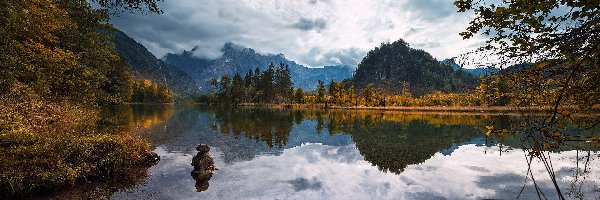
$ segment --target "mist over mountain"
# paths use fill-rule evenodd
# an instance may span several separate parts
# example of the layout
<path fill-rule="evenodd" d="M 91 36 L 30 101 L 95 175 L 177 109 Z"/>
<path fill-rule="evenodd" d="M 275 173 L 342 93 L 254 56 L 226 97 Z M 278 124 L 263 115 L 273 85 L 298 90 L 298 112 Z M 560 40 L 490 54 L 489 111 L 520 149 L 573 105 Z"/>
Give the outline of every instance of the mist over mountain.
<path fill-rule="evenodd" d="M 225 44 L 221 50 L 222 54 L 220 57 L 213 59 L 200 58 L 194 55 L 196 48 L 194 48 L 190 51 L 185 51 L 179 54 L 168 54 L 164 56 L 162 60 L 171 65 L 175 66 L 190 75 L 195 81 L 197 86 L 201 92 L 209 92 L 210 88 L 209 83 L 211 79 L 217 79 L 224 75 L 233 75 L 236 73 L 243 75 L 252 70 L 259 68 L 264 71 L 271 62 L 277 65 L 281 63 L 289 66 L 291 76 L 294 87 L 301 87 L 306 90 L 312 90 L 316 89 L 317 81 L 320 80 L 327 82 L 333 80 L 340 81 L 344 79 L 349 78 L 353 75 L 355 68 L 351 66 L 327 66 L 320 68 L 312 68 L 301 65 L 293 61 L 286 59 L 283 54 L 271 54 L 263 55 L 250 48 L 244 47 L 230 42 Z"/>

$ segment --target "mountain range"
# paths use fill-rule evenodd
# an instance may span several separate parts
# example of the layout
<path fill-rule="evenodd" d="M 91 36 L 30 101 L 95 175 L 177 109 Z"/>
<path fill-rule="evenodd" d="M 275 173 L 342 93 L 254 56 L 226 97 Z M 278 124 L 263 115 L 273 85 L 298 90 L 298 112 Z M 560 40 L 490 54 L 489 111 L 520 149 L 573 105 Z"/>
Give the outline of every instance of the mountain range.
<path fill-rule="evenodd" d="M 300 87 L 307 91 L 316 90 L 318 79 L 327 83 L 333 80 L 340 81 L 350 78 L 359 90 L 369 84 L 392 91 L 398 91 L 401 84 L 405 84 L 414 95 L 420 95 L 435 90 L 454 92 L 468 91 L 477 85 L 477 76 L 499 72 L 496 68 L 463 69 L 451 59 L 438 61 L 425 51 L 410 48 L 408 44 L 402 40 L 389 44 L 383 44 L 368 53 L 357 68 L 350 66 L 326 66 L 318 68 L 307 67 L 288 59 L 282 54 L 260 54 L 253 49 L 232 43 L 225 43 L 221 50 L 222 55 L 213 59 L 201 58 L 195 55 L 198 47 L 178 54 L 168 54 L 159 60 L 142 45 L 119 30 L 115 30 L 113 41 L 117 51 L 123 60 L 127 63 L 134 78 L 140 80 L 146 79 L 168 86 L 179 97 L 183 99 L 195 96 L 200 93 L 206 93 L 211 92 L 209 82 L 213 79 L 218 79 L 224 75 L 245 74 L 258 68 L 264 71 L 270 63 L 277 65 L 281 63 L 288 65 L 294 87 Z"/>
<path fill-rule="evenodd" d="M 204 93 L 211 91 L 209 83 L 211 79 L 217 79 L 224 75 L 233 75 L 236 73 L 243 75 L 251 70 L 254 71 L 257 67 L 264 71 L 271 62 L 277 65 L 281 63 L 288 65 L 294 87 L 300 87 L 306 90 L 315 90 L 317 86 L 317 81 L 321 80 L 327 83 L 332 80 L 341 81 L 352 76 L 356 68 L 349 66 L 327 66 L 319 68 L 306 67 L 288 59 L 282 54 L 260 54 L 253 49 L 241 46 L 230 42 L 225 44 L 221 50 L 222 55 L 214 59 L 210 59 L 200 58 L 194 55 L 198 47 L 193 48 L 191 51 L 184 51 L 179 54 L 167 54 L 161 59 L 166 63 L 174 66 L 190 75 L 195 81 L 197 88 Z"/>

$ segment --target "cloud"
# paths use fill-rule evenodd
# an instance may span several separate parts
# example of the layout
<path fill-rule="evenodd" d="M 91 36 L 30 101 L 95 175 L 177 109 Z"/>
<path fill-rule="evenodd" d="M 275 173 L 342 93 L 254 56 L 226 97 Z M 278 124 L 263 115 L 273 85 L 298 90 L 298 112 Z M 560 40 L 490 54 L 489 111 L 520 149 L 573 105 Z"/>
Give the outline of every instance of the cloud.
<path fill-rule="evenodd" d="M 299 59 L 309 61 L 306 63 L 310 66 L 317 66 L 338 65 L 353 66 L 357 66 L 358 64 L 366 54 L 367 51 L 356 48 L 341 49 L 337 49 L 327 50 L 316 47 L 313 48 L 304 55 L 306 57 L 302 57 Z"/>
<path fill-rule="evenodd" d="M 424 162 L 410 165 L 399 175 L 389 172 L 383 172 L 363 157 L 354 144 L 342 146 L 334 146 L 310 143 L 295 147 L 284 149 L 282 153 L 276 155 L 262 154 L 245 161 L 240 161 L 227 164 L 221 163 L 223 159 L 218 145 L 211 152 L 219 169 L 210 180 L 210 188 L 206 191 L 197 194 L 194 183 L 189 174 L 191 155 L 158 147 L 155 151 L 161 157 L 161 161 L 150 170 L 154 176 L 150 178 L 146 182 L 128 190 L 115 193 L 117 200 L 124 197 L 141 199 L 148 198 L 148 190 L 153 198 L 186 199 L 373 199 L 437 199 L 441 198 L 456 199 L 513 199 L 521 191 L 521 197 L 528 199 L 538 198 L 531 179 L 524 182 L 529 167 L 520 148 L 507 151 L 499 146 L 479 146 L 472 144 L 458 146 L 449 157 L 438 152 Z M 562 187 L 569 188 L 575 180 L 573 175 L 578 152 L 574 150 L 557 153 L 551 153 L 553 158 L 553 166 L 557 173 L 558 184 Z M 530 167 L 538 185 L 544 191 L 553 191 L 552 183 L 543 164 L 538 162 L 533 162 Z M 588 169 L 593 170 L 576 184 L 588 191 L 598 187 L 598 162 L 590 162 Z M 597 193 L 592 193 L 590 199 L 597 198 Z"/>
<path fill-rule="evenodd" d="M 415 43 L 411 45 L 414 48 L 420 49 L 427 48 L 434 48 L 441 47 L 441 44 L 438 42 L 425 42 L 421 43 Z"/>
<path fill-rule="evenodd" d="M 294 27 L 301 30 L 305 31 L 314 30 L 312 29 L 317 30 L 325 29 L 326 27 L 326 23 L 325 19 L 321 18 L 319 18 L 312 20 L 301 17 L 298 22 L 294 23 L 293 26 Z"/>
<path fill-rule="evenodd" d="M 255 49 L 257 52 L 274 54 L 283 53 L 287 58 L 308 66 L 317 67 L 328 65 L 357 65 L 366 53 L 383 42 L 391 42 L 401 38 L 416 47 L 422 48 L 438 59 L 454 57 L 471 49 L 478 40 L 463 41 L 458 33 L 466 29 L 472 13 L 456 13 L 451 1 L 441 0 L 428 0 L 424 1 L 410 0 L 401 1 L 387 0 L 372 1 L 356 0 L 315 0 L 293 1 L 261 0 L 180 0 L 161 2 L 160 6 L 165 11 L 163 15 L 151 14 L 140 15 L 126 14 L 110 20 L 118 28 L 147 47 L 153 54 L 160 58 L 167 53 L 180 53 L 198 46 L 193 55 L 204 58 L 212 58 L 220 56 L 220 50 L 225 43 L 231 42 Z"/>
<path fill-rule="evenodd" d="M 438 20 L 441 18 L 449 17 L 457 12 L 457 10 L 451 1 L 445 0 L 407 0 L 404 4 L 405 8 L 414 12 L 419 15 L 416 17 L 430 21 L 431 20 Z"/>

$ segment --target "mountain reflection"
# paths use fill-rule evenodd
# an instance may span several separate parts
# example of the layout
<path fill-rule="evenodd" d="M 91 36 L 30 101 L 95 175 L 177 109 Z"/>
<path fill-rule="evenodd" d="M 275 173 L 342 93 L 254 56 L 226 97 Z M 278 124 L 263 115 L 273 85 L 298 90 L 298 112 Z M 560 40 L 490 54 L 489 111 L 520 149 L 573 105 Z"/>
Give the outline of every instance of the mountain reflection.
<path fill-rule="evenodd" d="M 221 134 L 251 139 L 257 142 L 265 142 L 268 148 L 288 148 L 302 144 L 287 145 L 293 128 L 305 134 L 349 135 L 356 144 L 356 147 L 366 160 L 383 171 L 399 173 L 408 165 L 420 163 L 430 158 L 436 153 L 473 140 L 482 137 L 484 124 L 497 124 L 507 121 L 507 117 L 474 115 L 448 115 L 424 113 L 388 113 L 372 111 L 335 111 L 292 110 L 248 109 L 238 109 L 234 110 L 214 110 L 217 125 L 213 128 Z M 299 126 L 304 122 L 312 122 L 317 122 L 312 126 Z"/>
<path fill-rule="evenodd" d="M 529 167 L 521 150 L 521 138 L 507 134 L 486 136 L 486 126 L 492 125 L 496 128 L 507 128 L 519 117 L 462 113 L 430 113 L 344 110 L 274 109 L 217 109 L 178 107 L 170 109 L 155 108 L 159 111 L 131 111 L 136 115 L 149 117 L 154 124 L 147 129 L 139 122 L 132 123 L 142 136 L 148 139 L 156 147 L 155 151 L 162 160 L 149 171 L 149 177 L 141 184 L 113 195 L 111 199 L 337 199 L 480 199 L 513 199 L 522 192 L 521 198 L 528 199 L 538 197 L 531 181 L 523 182 L 529 168 L 536 177 L 537 187 L 551 193 L 553 188 L 543 165 L 538 163 Z M 597 196 L 597 173 L 598 165 L 596 152 L 565 151 L 551 153 L 557 176 L 561 177 L 560 185 L 574 189 L 566 191 L 574 197 L 580 194 Z M 210 189 L 200 184 L 201 193 L 196 192 L 198 184 L 190 179 L 191 163 L 197 144 L 206 144 L 210 146 L 215 165 L 219 168 L 210 179 Z M 151 113 L 165 111 L 165 119 Z M 587 134 L 574 130 L 574 134 Z"/>

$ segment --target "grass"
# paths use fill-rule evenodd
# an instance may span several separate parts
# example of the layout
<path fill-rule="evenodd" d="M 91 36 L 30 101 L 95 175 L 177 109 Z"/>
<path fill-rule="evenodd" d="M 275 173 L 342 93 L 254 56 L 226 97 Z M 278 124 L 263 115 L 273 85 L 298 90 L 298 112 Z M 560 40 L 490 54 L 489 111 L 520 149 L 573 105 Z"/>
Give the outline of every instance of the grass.
<path fill-rule="evenodd" d="M 47 103 L 37 97 L 25 94 L 2 95 L 3 100 L 0 104 L 0 198 L 6 199 L 30 197 L 56 191 L 73 186 L 78 183 L 121 176 L 130 168 L 149 165 L 158 157 L 151 151 L 149 143 L 131 134 L 120 132 L 102 131 L 97 126 L 99 113 L 96 109 L 77 106 L 67 103 Z"/>

